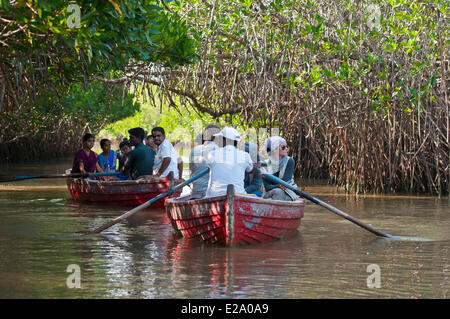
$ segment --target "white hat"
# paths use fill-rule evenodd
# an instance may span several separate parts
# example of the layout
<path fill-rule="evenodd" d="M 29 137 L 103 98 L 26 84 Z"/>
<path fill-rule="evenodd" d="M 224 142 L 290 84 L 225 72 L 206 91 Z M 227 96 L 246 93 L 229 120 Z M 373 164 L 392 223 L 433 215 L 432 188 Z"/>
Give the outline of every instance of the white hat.
<path fill-rule="evenodd" d="M 270 155 L 272 151 L 278 148 L 280 144 L 287 141 L 285 139 L 279 136 L 273 136 L 268 139 L 267 139 L 265 143 L 265 147 L 267 151 L 269 154 Z"/>
<path fill-rule="evenodd" d="M 227 139 L 238 141 L 240 140 L 240 135 L 238 131 L 231 127 L 225 127 L 218 133 L 213 135 L 216 137 L 221 136 Z"/>

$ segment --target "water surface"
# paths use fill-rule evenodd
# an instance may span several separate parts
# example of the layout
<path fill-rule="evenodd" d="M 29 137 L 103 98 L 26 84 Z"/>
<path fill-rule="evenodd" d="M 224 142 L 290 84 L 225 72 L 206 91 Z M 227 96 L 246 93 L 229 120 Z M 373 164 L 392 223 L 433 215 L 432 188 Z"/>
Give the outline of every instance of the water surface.
<path fill-rule="evenodd" d="M 307 203 L 304 217 L 296 235 L 277 242 L 231 248 L 204 244 L 200 242 L 176 237 L 163 211 L 145 210 L 99 235 L 82 235 L 78 232 L 90 231 L 130 209 L 77 203 L 72 200 L 63 179 L 34 179 L 0 185 L 0 298 L 450 298 L 450 207 L 448 198 L 421 196 L 348 196 L 331 187 L 308 182 L 301 183 L 303 189 L 347 213 L 385 232 L 395 235 L 428 238 L 432 241 L 401 241 L 380 238 L 312 203 Z M 2 174 L 27 175 L 64 172 L 71 164 L 71 158 L 44 163 L 29 163 L 1 167 Z M 66 281 L 69 275 L 67 268 L 71 264 L 79 265 L 81 273 L 81 288 L 68 288 Z M 380 272 L 380 288 L 368 288 L 367 279 L 373 273 L 367 271 L 368 265 L 378 265 Z"/>

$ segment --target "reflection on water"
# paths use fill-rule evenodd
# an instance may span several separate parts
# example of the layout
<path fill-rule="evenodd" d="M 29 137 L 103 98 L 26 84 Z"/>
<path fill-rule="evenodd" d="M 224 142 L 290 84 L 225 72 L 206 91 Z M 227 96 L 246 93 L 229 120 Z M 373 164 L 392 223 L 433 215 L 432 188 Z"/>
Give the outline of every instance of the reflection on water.
<path fill-rule="evenodd" d="M 122 223 L 112 227 L 100 235 L 84 235 L 80 233 L 92 230 L 124 212 L 127 208 L 98 206 L 78 203 L 72 200 L 66 188 L 64 179 L 40 179 L 0 185 L 0 298 L 253 298 L 450 298 L 450 233 L 449 200 L 430 197 L 375 196 L 355 197 L 336 192 L 335 188 L 318 185 L 306 185 L 306 191 L 374 227 L 394 235 L 430 238 L 432 241 L 391 240 L 378 237 L 312 203 L 308 203 L 298 233 L 291 237 L 277 242 L 239 247 L 231 249 L 176 237 L 163 211 L 147 210 L 138 213 Z M 81 289 L 69 289 L 65 283 L 69 274 L 66 270 L 70 264 L 79 264 L 81 271 Z M 366 269 L 371 263 L 380 266 L 381 288 L 368 288 L 367 279 L 372 273 Z M 39 174 L 37 166 L 28 164 L 9 168 L 7 173 L 13 175 Z M 40 173 L 59 173 L 71 165 L 68 160 L 46 166 Z"/>

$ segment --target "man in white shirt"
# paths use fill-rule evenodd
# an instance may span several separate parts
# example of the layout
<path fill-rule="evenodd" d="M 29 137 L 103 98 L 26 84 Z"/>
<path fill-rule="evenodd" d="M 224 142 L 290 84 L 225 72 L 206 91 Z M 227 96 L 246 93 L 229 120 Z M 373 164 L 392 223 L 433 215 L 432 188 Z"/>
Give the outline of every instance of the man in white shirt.
<path fill-rule="evenodd" d="M 219 147 L 218 149 L 212 151 L 207 155 L 206 162 L 210 169 L 210 176 L 206 196 L 208 197 L 224 195 L 229 184 L 234 184 L 235 192 L 240 193 L 245 193 L 244 183 L 245 173 L 253 171 L 253 164 L 249 154 L 236 148 L 237 144 L 240 139 L 239 133 L 234 128 L 226 127 L 216 134 L 215 135 L 215 140 Z"/>
<path fill-rule="evenodd" d="M 175 150 L 171 142 L 165 138 L 165 130 L 161 127 L 154 127 L 152 131 L 153 142 L 158 146 L 158 150 L 155 157 L 154 168 L 154 177 L 163 177 L 167 176 L 171 172 L 173 172 L 173 177 L 175 181 L 182 177 L 182 173 L 183 165 L 182 161 L 178 154 Z"/>
<path fill-rule="evenodd" d="M 203 170 L 208 167 L 206 163 L 206 158 L 209 153 L 219 147 L 214 141 L 215 137 L 213 136 L 219 132 L 220 132 L 220 128 L 213 124 L 206 126 L 204 133 L 201 136 L 199 143 L 202 143 L 194 147 L 191 152 L 190 155 L 189 167 L 191 172 L 191 177 L 194 176 Z M 209 173 L 199 178 L 192 183 L 191 199 L 200 198 L 205 196 L 209 181 Z"/>

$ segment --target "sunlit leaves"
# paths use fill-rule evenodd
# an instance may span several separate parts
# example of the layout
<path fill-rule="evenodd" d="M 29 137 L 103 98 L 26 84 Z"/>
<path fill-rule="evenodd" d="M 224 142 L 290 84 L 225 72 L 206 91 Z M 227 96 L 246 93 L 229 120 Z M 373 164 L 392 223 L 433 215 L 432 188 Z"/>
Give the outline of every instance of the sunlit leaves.
<path fill-rule="evenodd" d="M 1 16 L 13 22 L 6 25 L 1 32 L 6 33 L 22 28 L 25 32 L 14 32 L 14 38 L 8 38 L 8 49 L 12 52 L 22 53 L 24 57 L 34 55 L 38 49 L 42 53 L 53 51 L 55 54 L 52 63 L 58 64 L 58 55 L 63 53 L 66 57 L 71 50 L 72 61 L 83 60 L 89 62 L 83 66 L 87 72 L 105 71 L 109 68 L 124 68 L 131 60 L 159 63 L 170 66 L 195 62 L 195 48 L 196 42 L 192 35 L 194 33 L 178 15 L 179 8 L 175 2 L 166 1 L 167 10 L 163 8 L 159 0 L 141 1 L 107 0 L 101 1 L 93 1 L 81 0 L 76 3 L 81 8 L 80 28 L 70 27 L 67 22 L 69 17 L 73 13 L 67 11 L 67 1 L 58 0 L 54 1 L 39 0 L 31 3 L 27 6 L 12 5 L 7 1 L 0 2 L 0 12 Z M 68 66 L 77 69 L 79 65 L 73 64 Z"/>

